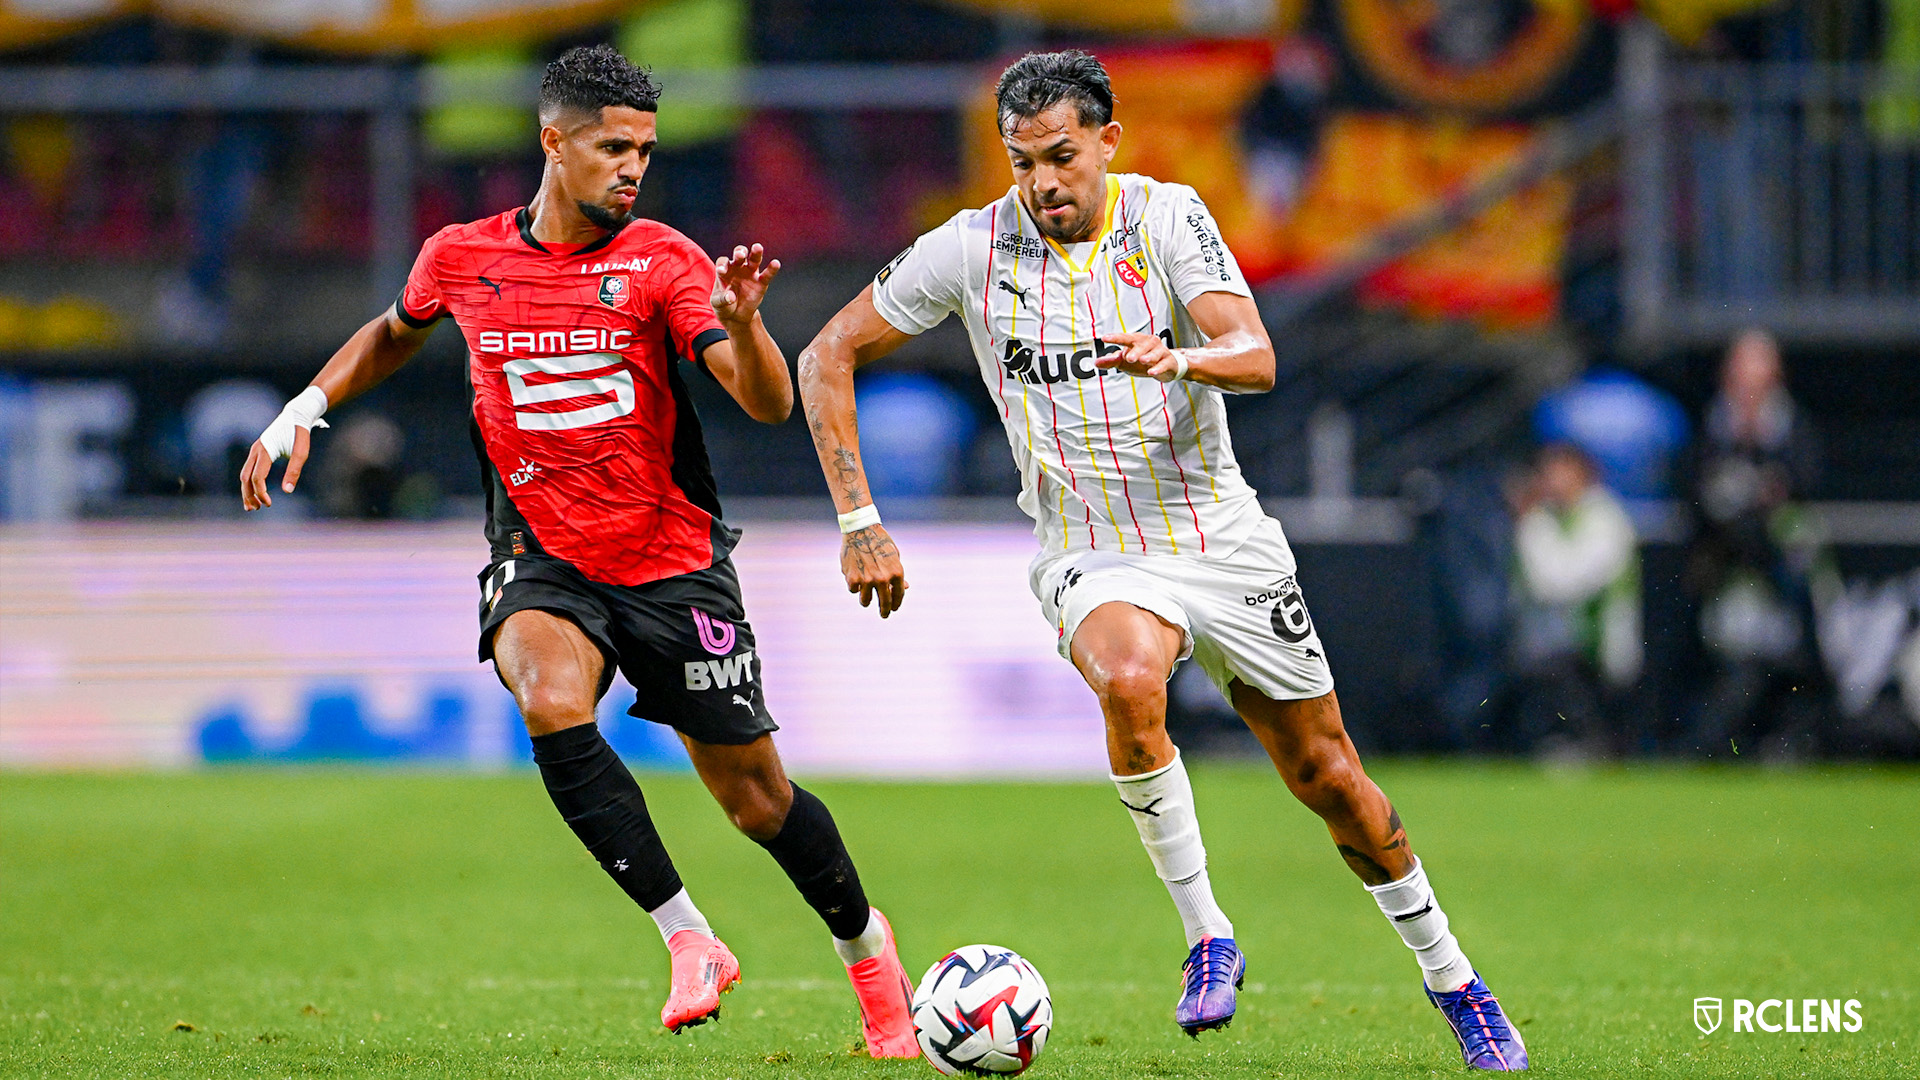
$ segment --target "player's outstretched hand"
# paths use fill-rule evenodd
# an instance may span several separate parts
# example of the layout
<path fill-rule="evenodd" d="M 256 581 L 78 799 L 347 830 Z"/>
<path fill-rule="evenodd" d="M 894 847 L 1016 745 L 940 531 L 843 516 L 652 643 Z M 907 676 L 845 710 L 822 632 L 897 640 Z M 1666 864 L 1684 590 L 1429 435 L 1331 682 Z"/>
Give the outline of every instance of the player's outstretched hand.
<path fill-rule="evenodd" d="M 278 457 L 259 440 L 255 440 L 239 477 L 244 510 L 250 511 L 273 505 L 267 486 L 269 473 Z M 292 443 L 286 454 L 288 463 L 281 482 L 283 492 L 290 494 L 294 491 L 310 452 L 311 444 L 310 429 L 292 425 Z"/>
<path fill-rule="evenodd" d="M 751 319 L 764 298 L 768 287 L 781 268 L 779 260 L 775 259 L 762 264 L 765 254 L 762 244 L 755 243 L 750 247 L 736 246 L 732 256 L 715 259 L 715 269 L 718 278 L 711 305 L 723 321 L 745 322 Z"/>
<path fill-rule="evenodd" d="M 845 535 L 841 557 L 842 568 L 851 593 L 858 593 L 863 608 L 878 600 L 880 616 L 884 619 L 901 607 L 908 587 L 897 547 L 883 527 L 876 524 Z"/>
<path fill-rule="evenodd" d="M 1102 336 L 1104 341 L 1122 347 L 1122 351 L 1095 358 L 1094 363 L 1097 368 L 1120 370 L 1130 375 L 1169 382 L 1176 378 L 1179 370 L 1178 360 L 1162 338 L 1153 334 L 1126 332 L 1111 332 Z"/>

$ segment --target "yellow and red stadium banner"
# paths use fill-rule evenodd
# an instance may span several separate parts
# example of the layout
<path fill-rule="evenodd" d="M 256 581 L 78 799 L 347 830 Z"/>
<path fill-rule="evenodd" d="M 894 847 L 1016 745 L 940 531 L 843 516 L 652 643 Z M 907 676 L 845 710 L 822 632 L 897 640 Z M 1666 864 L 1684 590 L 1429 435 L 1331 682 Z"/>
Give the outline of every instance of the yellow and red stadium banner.
<path fill-rule="evenodd" d="M 75 32 L 106 19 L 143 13 L 173 22 L 318 49 L 359 54 L 419 53 L 444 47 L 452 42 L 519 41 L 541 40 L 623 16 L 650 5 L 654 0 L 309 0 L 65 0 L 0 0 L 0 49 L 25 47 Z"/>
<path fill-rule="evenodd" d="M 1248 104 L 1264 84 L 1273 54 L 1265 42 L 1227 42 L 1099 51 L 1112 77 L 1125 134 L 1113 167 L 1193 186 L 1207 202 L 1248 277 L 1256 282 L 1312 273 L 1340 262 L 1378 231 L 1423 212 L 1452 192 L 1511 165 L 1532 139 L 1532 127 L 1517 123 L 1482 124 L 1398 114 L 1334 114 L 1324 129 L 1299 202 L 1283 217 L 1253 197 L 1248 185 L 1238 123 Z M 1364 295 L 1423 314 L 1522 326 L 1551 321 L 1558 308 L 1560 263 L 1571 199 L 1571 183 L 1556 177 L 1500 203 L 1464 228 L 1428 244 L 1370 277 Z M 1011 180 L 1006 153 L 996 134 L 990 78 L 969 107 L 966 204 L 982 205 L 1003 194 Z"/>

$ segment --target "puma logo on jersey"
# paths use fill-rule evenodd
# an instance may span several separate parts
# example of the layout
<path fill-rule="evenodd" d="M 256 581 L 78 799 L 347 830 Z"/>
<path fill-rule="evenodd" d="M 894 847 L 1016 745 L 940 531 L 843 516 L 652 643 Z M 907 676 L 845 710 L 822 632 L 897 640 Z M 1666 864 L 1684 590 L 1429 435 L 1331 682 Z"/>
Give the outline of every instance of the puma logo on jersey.
<path fill-rule="evenodd" d="M 1030 290 L 1025 288 L 1019 288 L 1003 279 L 997 282 L 999 289 L 1015 296 L 1019 301 L 1023 309 L 1027 307 L 1027 295 Z"/>
<path fill-rule="evenodd" d="M 684 667 L 685 689 L 696 691 L 744 686 L 752 680 L 753 652 L 749 650 L 735 656 L 711 660 L 685 662 Z"/>
<path fill-rule="evenodd" d="M 751 714 L 755 714 L 755 709 L 751 702 L 744 696 L 736 694 L 732 696 L 732 703 L 740 705 L 748 709 Z"/>
<path fill-rule="evenodd" d="M 1008 338 L 1002 361 L 1006 377 L 1032 385 L 1061 383 L 1073 380 L 1085 380 L 1124 374 L 1116 370 L 1099 368 L 1093 365 L 1093 359 L 1122 351 L 1120 346 L 1095 338 L 1091 348 L 1080 348 L 1070 352 L 1040 353 L 1017 338 Z M 1163 329 L 1158 334 L 1169 348 L 1173 347 L 1172 331 Z"/>
<path fill-rule="evenodd" d="M 497 299 L 502 298 L 502 283 L 494 281 L 483 275 L 477 275 L 477 280 L 481 283 L 490 287 L 494 292 Z"/>

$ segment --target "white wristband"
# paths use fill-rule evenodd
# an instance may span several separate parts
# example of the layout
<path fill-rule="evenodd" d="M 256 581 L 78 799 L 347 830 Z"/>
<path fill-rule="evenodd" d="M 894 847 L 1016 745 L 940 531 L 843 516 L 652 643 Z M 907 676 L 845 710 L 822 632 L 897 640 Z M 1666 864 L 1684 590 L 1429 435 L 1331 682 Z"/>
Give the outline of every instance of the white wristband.
<path fill-rule="evenodd" d="M 838 515 L 840 531 L 845 535 L 882 523 L 877 507 L 872 503 Z"/>
<path fill-rule="evenodd" d="M 329 405 L 324 391 L 316 386 L 309 386 L 300 394 L 288 402 L 281 412 L 259 437 L 259 441 L 273 461 L 287 457 L 292 453 L 296 428 L 328 427 L 321 417 Z"/>
<path fill-rule="evenodd" d="M 1173 350 L 1172 353 L 1176 361 L 1176 366 L 1175 370 L 1167 381 L 1171 382 L 1183 380 L 1187 376 L 1190 366 L 1188 359 L 1183 350 Z"/>

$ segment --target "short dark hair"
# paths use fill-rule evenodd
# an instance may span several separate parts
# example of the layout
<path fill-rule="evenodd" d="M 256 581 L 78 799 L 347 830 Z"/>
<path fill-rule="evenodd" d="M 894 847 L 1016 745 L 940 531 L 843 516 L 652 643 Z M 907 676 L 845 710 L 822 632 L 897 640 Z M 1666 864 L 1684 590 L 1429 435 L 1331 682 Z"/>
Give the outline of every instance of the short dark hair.
<path fill-rule="evenodd" d="M 1083 50 L 1071 49 L 1055 52 L 1026 54 L 1002 73 L 995 90 L 997 123 L 1004 133 L 1008 119 L 1029 119 L 1065 101 L 1074 102 L 1081 125 L 1102 128 L 1111 120 L 1115 101 L 1108 72 L 1097 58 Z"/>
<path fill-rule="evenodd" d="M 597 114 L 606 106 L 623 106 L 646 112 L 657 112 L 660 89 L 647 70 L 638 67 L 608 44 L 572 48 L 546 66 L 540 88 L 539 114 L 544 124 L 563 112 L 571 111 Z"/>

